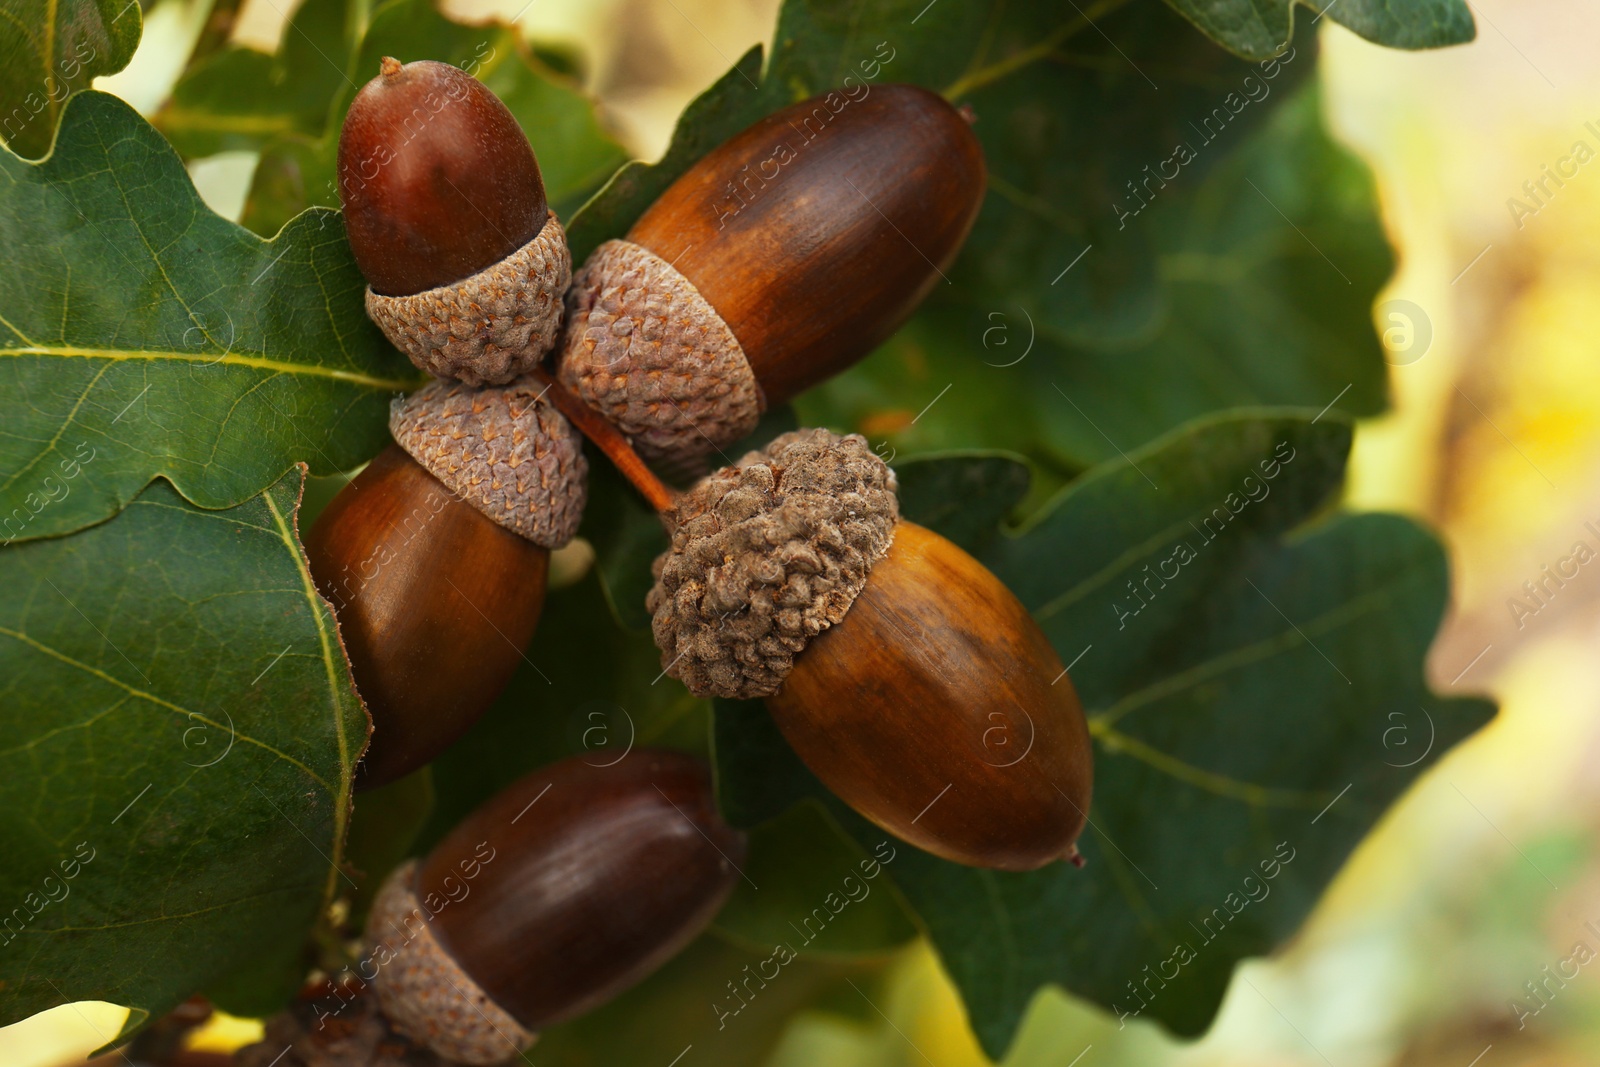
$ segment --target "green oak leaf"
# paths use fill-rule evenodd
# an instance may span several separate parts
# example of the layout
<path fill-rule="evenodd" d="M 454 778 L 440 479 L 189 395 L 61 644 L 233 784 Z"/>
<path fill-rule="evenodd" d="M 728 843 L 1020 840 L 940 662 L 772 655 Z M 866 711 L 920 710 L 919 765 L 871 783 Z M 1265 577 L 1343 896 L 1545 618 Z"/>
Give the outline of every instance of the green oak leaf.
<path fill-rule="evenodd" d="M 597 119 L 593 102 L 571 78 L 550 68 L 509 27 L 495 22 L 472 26 L 448 20 L 428 0 L 390 0 L 376 9 L 344 75 L 324 98 L 324 123 L 313 130 L 301 130 L 267 142 L 246 203 L 243 224 L 259 233 L 271 233 L 298 212 L 312 206 L 338 207 L 335 168 L 338 133 L 356 88 L 377 74 L 381 58 L 389 54 L 406 62 L 425 58 L 451 63 L 476 76 L 506 104 L 527 134 L 540 164 L 550 206 L 565 220 L 626 161 L 625 153 Z M 295 69 L 315 69 L 321 57 L 300 56 Z"/>
<path fill-rule="evenodd" d="M 1156 329 L 1169 301 L 1157 264 L 1161 228 L 1142 215 L 1141 204 L 1183 197 L 1238 151 L 1313 72 L 1318 45 L 1308 29 L 1281 55 L 1262 63 L 1244 62 L 1218 48 L 1162 6 L 1130 5 L 1090 24 L 1074 12 L 1042 5 L 1021 16 L 999 7 L 973 60 L 943 89 L 952 100 L 969 102 L 990 168 L 990 194 L 950 285 L 934 290 L 937 304 L 1011 313 L 1020 305 L 1047 336 L 1077 344 L 1127 345 Z"/>
<path fill-rule="evenodd" d="M 344 887 L 341 864 L 353 766 L 366 741 L 368 722 L 350 682 L 332 613 L 314 590 L 295 533 L 303 467 L 252 499 L 228 510 L 200 511 L 163 483 L 153 484 L 114 519 L 77 535 L 0 548 L 0 855 L 0 898 L 6 910 L 0 926 L 0 1026 L 66 1001 L 105 1000 L 134 1008 L 133 1024 L 170 1009 L 199 989 L 231 990 L 229 1003 L 282 1004 L 305 971 L 300 949 L 319 908 Z M 90 463 L 80 478 L 106 477 Z"/>
<path fill-rule="evenodd" d="M 1078 842 L 1089 864 L 1018 874 L 960 867 L 903 845 L 889 871 L 964 997 L 970 1022 L 990 1056 L 1002 1056 L 1038 988 L 1055 984 L 1123 1016 L 1154 1020 L 1185 1036 L 1209 1026 L 1238 959 L 1267 952 L 1291 935 L 1351 850 L 1393 800 L 1448 748 L 1489 719 L 1494 709 L 1484 701 L 1440 698 L 1428 692 L 1420 669 L 1448 596 L 1445 559 L 1436 541 L 1416 525 L 1395 515 L 1328 515 L 1342 483 L 1352 427 L 1338 415 L 1259 410 L 1209 418 L 1090 471 L 1015 535 L 998 537 L 981 556 L 1040 620 L 1083 699 L 1097 752 L 1091 827 Z M 724 809 L 735 822 L 768 818 L 800 798 L 818 796 L 864 848 L 883 834 L 827 797 L 784 744 L 760 704 L 718 704 L 714 737 Z"/>
<path fill-rule="evenodd" d="M 1168 189 L 1128 229 L 1147 222 L 1157 238 L 1166 309 L 1145 335 L 1119 343 L 1075 343 L 1050 326 L 1047 308 L 1031 307 L 1025 286 L 983 310 L 942 303 L 928 308 L 892 341 L 851 372 L 803 396 L 798 404 L 803 421 L 859 429 L 878 447 L 906 454 L 978 445 L 1021 451 L 1053 474 L 1048 489 L 1089 464 L 1104 461 L 1206 412 L 1257 404 L 1306 405 L 1371 415 L 1386 403 L 1385 363 L 1370 321 L 1370 305 L 1394 262 L 1375 211 L 1367 169 L 1326 137 L 1316 92 L 1304 92 L 1279 107 L 1243 148 L 1218 165 L 1192 194 Z M 983 254 L 970 245 L 963 257 L 985 271 Z"/>
<path fill-rule="evenodd" d="M 0 432 L 0 541 L 64 534 L 112 516 L 158 475 L 169 479 L 186 499 L 206 508 L 231 507 L 259 493 L 299 460 L 321 474 L 346 469 L 371 457 L 387 439 L 388 397 L 418 384 L 421 377 L 364 316 L 364 283 L 351 258 L 339 215 L 325 210 L 305 215 L 269 242 L 212 213 L 201 201 L 176 155 L 125 102 L 92 91 L 76 96 L 67 109 L 54 153 L 39 165 L 0 153 L 0 246 L 6 249 L 7 269 L 0 273 L 0 401 L 9 415 Z M 91 476 L 74 478 L 75 466 L 92 451 Z"/>
<path fill-rule="evenodd" d="M 304 0 L 285 26 L 279 50 L 275 55 L 240 46 L 230 46 L 193 63 L 174 87 L 171 97 L 151 120 L 183 158 L 191 159 L 231 150 L 259 150 L 271 140 L 289 134 L 320 135 L 326 126 L 330 102 L 344 87 L 352 39 L 352 20 L 359 15 L 354 0 Z"/>
<path fill-rule="evenodd" d="M 1473 15 L 1466 0 L 1330 0 L 1324 3 L 1298 0 L 1317 15 L 1308 21 L 1318 22 L 1323 14 L 1377 45 L 1403 49 L 1429 49 L 1465 43 L 1475 39 Z M 1165 0 L 1219 44 L 1243 56 L 1262 59 L 1278 51 L 1291 35 L 1297 0 Z"/>
<path fill-rule="evenodd" d="M 0 119 L 0 140 L 21 156 L 37 159 L 48 152 L 65 104 L 71 95 L 88 87 L 94 77 L 121 71 L 131 59 L 142 34 L 142 13 L 138 0 L 0 0 Z"/>

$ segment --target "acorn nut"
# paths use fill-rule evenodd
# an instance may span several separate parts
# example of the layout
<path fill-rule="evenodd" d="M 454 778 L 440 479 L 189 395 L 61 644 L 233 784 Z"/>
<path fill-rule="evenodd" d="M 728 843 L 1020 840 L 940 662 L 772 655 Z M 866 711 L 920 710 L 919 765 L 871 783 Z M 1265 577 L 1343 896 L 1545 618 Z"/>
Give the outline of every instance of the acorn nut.
<path fill-rule="evenodd" d="M 698 696 L 764 697 L 772 718 L 798 756 L 830 790 L 879 827 L 937 856 L 974 866 L 1023 871 L 1077 855 L 1074 843 L 1085 823 L 1092 783 L 1091 747 L 1081 704 L 1052 647 L 1020 601 L 978 561 L 940 535 L 899 518 L 894 474 L 857 434 L 841 437 L 821 429 L 790 432 L 697 483 L 666 513 L 671 545 L 655 562 L 656 583 L 647 600 L 664 668 Z"/>
<path fill-rule="evenodd" d="M 578 434 L 530 382 L 475 388 L 459 383 L 438 381 L 392 404 L 390 426 L 394 442 L 330 502 L 303 539 L 311 574 L 333 607 L 355 683 L 373 721 L 372 741 L 358 771 L 357 788 L 372 788 L 411 772 L 431 760 L 480 718 L 513 674 L 538 621 L 544 597 L 549 551 L 571 540 L 583 513 L 587 468 Z"/>
<path fill-rule="evenodd" d="M 617 425 L 646 459 L 679 469 L 752 431 L 761 413 L 860 360 L 905 321 L 953 260 L 975 219 L 986 187 L 982 151 L 966 120 L 938 95 L 910 85 L 883 85 L 853 100 L 837 92 L 791 106 L 759 121 L 693 164 L 638 220 L 624 238 L 601 244 L 574 278 L 558 375 L 565 386 Z"/>
<path fill-rule="evenodd" d="M 589 1011 L 647 976 L 704 930 L 732 891 L 745 853 L 745 837 L 724 824 L 714 805 L 708 768 L 691 756 L 666 750 L 636 750 L 606 766 L 573 756 L 521 778 L 473 812 L 420 861 L 406 862 L 386 880 L 367 922 L 369 952 L 360 965 L 394 1029 L 451 1060 L 474 1065 L 500 1063 L 530 1045 L 540 1029 Z"/>
<path fill-rule="evenodd" d="M 571 265 L 564 230 L 547 205 L 542 177 L 528 141 L 505 104 L 474 78 L 450 64 L 424 60 L 403 65 L 385 56 L 380 73 L 357 93 L 344 120 L 338 147 L 338 184 L 351 251 L 367 281 L 366 312 L 391 341 L 427 373 L 473 384 L 503 384 L 530 370 L 553 345 L 563 314 L 562 296 L 570 283 Z"/>

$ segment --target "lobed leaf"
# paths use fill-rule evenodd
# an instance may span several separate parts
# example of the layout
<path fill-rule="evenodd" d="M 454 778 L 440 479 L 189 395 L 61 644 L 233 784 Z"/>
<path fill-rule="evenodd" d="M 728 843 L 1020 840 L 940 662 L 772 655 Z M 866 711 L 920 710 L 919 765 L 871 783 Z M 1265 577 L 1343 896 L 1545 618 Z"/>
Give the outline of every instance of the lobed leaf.
<path fill-rule="evenodd" d="M 908 453 L 977 446 L 1019 450 L 1059 478 L 1123 452 L 1207 412 L 1258 404 L 1304 405 L 1366 415 L 1382 410 L 1386 400 L 1385 363 L 1370 321 L 1370 304 L 1392 270 L 1393 259 L 1375 213 L 1371 181 L 1365 167 L 1327 138 L 1316 92 L 1302 92 L 1273 111 L 1265 126 L 1214 168 L 1196 190 L 1162 189 L 1116 238 L 1126 243 L 1144 225 L 1157 243 L 1162 309 L 1142 332 L 1124 339 L 1078 340 L 1062 329 L 1063 306 L 1047 284 L 1030 286 L 1027 275 L 1048 281 L 1044 262 L 1030 259 L 1052 245 L 1049 222 L 1016 205 L 998 209 L 993 195 L 953 278 L 964 294 L 987 291 L 987 304 L 933 303 L 893 340 L 851 373 L 804 396 L 798 406 L 807 422 L 857 428 L 875 442 Z M 1109 306 L 1130 298 L 1125 287 L 1103 294 Z M 969 283 L 973 274 L 994 273 L 996 285 Z M 1090 263 L 1103 247 L 1097 244 L 1066 277 Z M 991 153 L 991 168 L 999 174 L 1006 163 Z M 1071 260 L 1062 252 L 1057 273 Z"/>
<path fill-rule="evenodd" d="M 1092 16 L 1035 5 L 877 4 L 847 11 L 832 3 L 786 3 L 769 60 L 753 50 L 686 110 L 660 163 L 628 165 L 571 221 L 575 257 L 626 230 L 656 195 L 711 148 L 762 115 L 810 95 L 894 80 L 926 84 L 972 106 L 989 165 L 990 189 L 975 229 L 955 266 L 911 323 L 868 361 L 799 399 L 802 422 L 858 429 L 879 447 L 908 452 L 977 447 L 1019 450 L 1058 479 L 1211 411 L 1252 404 L 1327 404 L 1358 414 L 1376 413 L 1384 403 L 1383 362 L 1366 310 L 1392 269 L 1367 170 L 1326 137 L 1315 93 L 1296 92 L 1314 69 L 1315 41 L 1308 28 L 1289 49 L 1262 63 L 1246 63 L 1220 50 L 1163 6 L 1131 5 Z"/>
<path fill-rule="evenodd" d="M 0 247 L 6 248 L 7 270 L 0 272 L 0 403 L 9 414 L 0 432 L 0 531 L 7 541 L 58 535 L 110 518 L 157 476 L 167 478 L 187 500 L 206 508 L 234 507 L 275 482 L 297 461 L 322 474 L 345 470 L 371 457 L 387 439 L 388 395 L 418 385 L 421 377 L 364 316 L 362 279 L 352 260 L 339 215 L 322 210 L 304 216 L 268 242 L 215 215 L 201 202 L 180 162 L 157 133 L 121 100 L 91 91 L 70 103 L 54 153 L 39 165 L 0 153 Z M 67 471 L 85 450 L 94 452 L 93 476 L 74 481 Z"/>
<path fill-rule="evenodd" d="M 1033 612 L 1065 664 L 1086 708 L 1097 753 L 1091 825 L 1079 843 L 1089 865 L 1015 874 L 960 867 L 903 845 L 889 872 L 931 939 L 966 1002 L 969 1019 L 989 1056 L 1001 1058 L 1037 989 L 1056 984 L 1124 1018 L 1146 1017 L 1188 1036 L 1210 1025 L 1237 960 L 1269 951 L 1293 932 L 1350 851 L 1397 795 L 1436 759 L 1493 713 L 1484 701 L 1437 698 L 1426 689 L 1420 668 L 1448 595 L 1445 563 L 1437 542 L 1408 520 L 1388 515 L 1340 515 L 1306 526 L 1333 505 L 1342 482 L 1351 426 L 1338 416 L 1259 411 L 1205 420 L 1088 473 L 1016 536 L 997 538 L 982 557 Z M 718 705 L 715 733 L 724 808 L 735 821 L 768 818 L 800 799 L 825 795 L 792 754 L 759 704 Z M 883 835 L 830 798 L 833 815 L 865 847 Z"/>
<path fill-rule="evenodd" d="M 88 87 L 94 77 L 120 71 L 130 62 L 142 32 L 142 12 L 138 0 L 0 0 L 0 109 L 0 138 L 13 152 L 33 159 L 48 152 L 69 96 Z"/>
<path fill-rule="evenodd" d="M 1470 6 L 1463 0 L 1332 0 L 1325 2 L 1297 1 L 1318 14 L 1310 22 L 1319 21 L 1324 14 L 1375 44 L 1404 49 L 1428 49 L 1470 42 L 1476 35 Z M 1165 0 L 1219 44 L 1241 55 L 1259 60 L 1275 53 L 1290 39 L 1296 14 L 1296 0 Z"/>
<path fill-rule="evenodd" d="M 300 948 L 319 908 L 342 886 L 341 861 L 354 763 L 365 743 L 368 722 L 351 685 L 332 614 L 312 586 L 294 529 L 303 468 L 235 508 L 200 511 L 164 483 L 152 484 L 115 519 L 75 536 L 0 549 L 0 855 L 0 1026 L 66 1001 L 104 1000 L 132 1007 L 132 1024 L 166 1011 L 200 989 L 232 989 L 230 1003 L 283 1004 L 305 971 Z M 80 477 L 103 476 L 91 463 Z"/>

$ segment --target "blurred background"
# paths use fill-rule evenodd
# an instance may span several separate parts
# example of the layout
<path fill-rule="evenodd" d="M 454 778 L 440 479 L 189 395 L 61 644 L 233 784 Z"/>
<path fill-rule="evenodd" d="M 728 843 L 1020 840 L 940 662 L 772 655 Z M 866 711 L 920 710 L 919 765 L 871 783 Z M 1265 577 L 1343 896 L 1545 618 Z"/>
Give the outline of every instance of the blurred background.
<path fill-rule="evenodd" d="M 1590 0 L 1498 0 L 1473 3 L 1479 38 L 1469 46 L 1422 54 L 1383 50 L 1323 21 L 1321 78 L 1333 131 L 1372 166 L 1400 267 L 1373 312 L 1390 352 L 1393 411 L 1360 427 L 1347 505 L 1412 514 L 1437 529 L 1453 555 L 1455 601 L 1428 663 L 1438 690 L 1490 694 L 1502 705 L 1498 719 L 1423 777 L 1358 850 L 1297 937 L 1272 958 L 1242 965 L 1211 1033 L 1191 1044 L 1046 991 L 1038 997 L 1007 1065 L 1324 1065 L 1328 1067 L 1570 1065 L 1600 1063 L 1600 694 L 1600 378 L 1593 370 L 1600 328 L 1600 8 Z M 772 30 L 778 0 L 451 0 L 444 9 L 459 20 L 512 19 L 531 39 L 573 51 L 614 132 L 642 159 L 659 157 L 683 106 Z M 773 1067 L 984 1064 L 956 996 L 922 944 L 868 966 L 879 972 L 878 1014 L 839 1013 L 826 998 L 790 1017 L 770 1061 Z M 96 82 L 150 114 L 162 101 L 210 10 L 205 0 L 162 0 L 149 10 L 141 49 L 126 72 Z M 125 1010 L 111 1004 L 66 1005 L 0 1031 L 0 1065 L 23 1067 L 76 1063 L 119 1029 Z M 255 161 L 251 153 L 229 153 L 192 164 L 196 185 L 217 211 L 237 218 Z M 271 52 L 294 5 L 287 0 L 246 0 L 233 39 Z M 259 1035 L 258 1023 L 221 1018 L 198 1033 L 197 1047 L 228 1050 Z"/>

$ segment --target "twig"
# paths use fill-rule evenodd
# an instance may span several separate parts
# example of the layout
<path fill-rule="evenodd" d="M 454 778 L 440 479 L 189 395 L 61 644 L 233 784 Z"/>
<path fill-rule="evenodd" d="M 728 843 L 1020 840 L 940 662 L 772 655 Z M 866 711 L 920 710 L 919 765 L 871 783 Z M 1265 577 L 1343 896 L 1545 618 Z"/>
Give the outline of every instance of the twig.
<path fill-rule="evenodd" d="M 543 368 L 539 366 L 530 375 L 544 386 L 544 391 L 559 411 L 608 457 L 621 474 L 632 484 L 658 513 L 668 512 L 676 503 L 678 494 L 659 479 L 643 461 L 627 439 L 605 418 L 567 390 Z"/>

